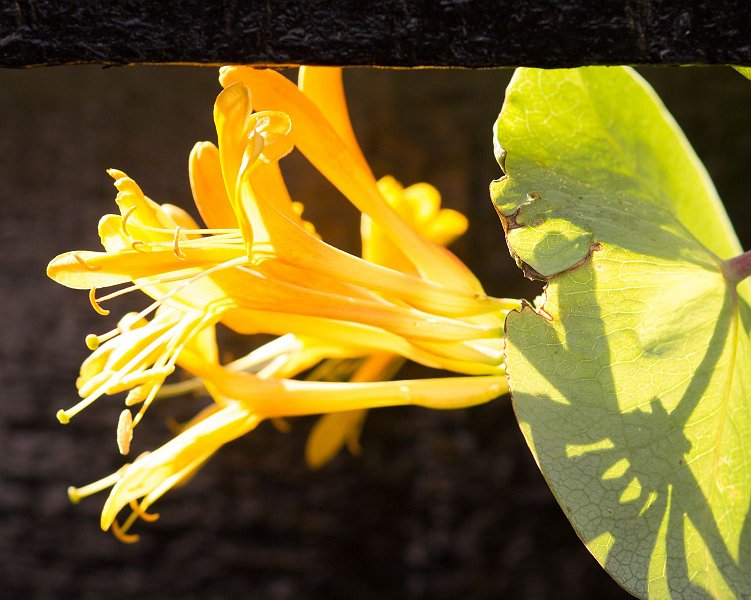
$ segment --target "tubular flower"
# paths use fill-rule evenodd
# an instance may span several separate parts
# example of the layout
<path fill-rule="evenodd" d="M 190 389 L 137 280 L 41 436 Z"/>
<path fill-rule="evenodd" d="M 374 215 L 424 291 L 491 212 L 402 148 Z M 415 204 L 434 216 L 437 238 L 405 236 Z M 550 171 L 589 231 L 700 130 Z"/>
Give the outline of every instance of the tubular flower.
<path fill-rule="evenodd" d="M 404 189 L 393 177 L 385 177 L 378 181 L 378 186 L 384 198 L 400 217 L 427 239 L 439 244 L 448 245 L 465 232 L 468 225 L 466 217 L 457 211 L 440 208 L 440 196 L 437 190 L 428 184 L 416 184 Z M 311 431 L 306 447 L 306 460 L 311 467 L 319 467 L 330 460 L 345 444 L 353 455 L 360 452 L 359 437 L 367 414 L 365 410 L 330 413 L 321 416 Z M 375 263 L 405 272 L 414 272 L 414 268 L 410 262 L 388 237 L 385 231 L 371 220 L 367 215 L 363 215 L 361 227 L 363 258 Z M 347 376 L 350 381 L 373 381 L 391 378 L 402 366 L 404 358 L 398 354 L 386 353 L 374 353 Z M 319 369 L 320 375 L 336 377 L 336 366 L 341 360 L 329 359 L 326 370 Z"/>
<path fill-rule="evenodd" d="M 409 404 L 441 409 L 469 406 L 489 401 L 508 390 L 502 364 L 502 330 L 505 314 L 520 303 L 487 296 L 471 271 L 444 247 L 467 228 L 464 216 L 441 207 L 438 192 L 426 183 L 403 188 L 391 177 L 376 181 L 354 137 L 346 108 L 339 69 L 301 68 L 299 88 L 276 72 L 233 67 L 220 70 L 223 88 L 213 109 L 219 143 L 196 143 L 188 164 L 194 201 L 206 226 L 202 228 L 181 208 L 151 201 L 127 174 L 113 169 L 119 214 L 105 215 L 98 225 L 104 252 L 73 251 L 54 258 L 47 269 L 50 277 L 69 287 L 88 290 L 93 309 L 106 316 L 103 302 L 137 290 L 153 298 L 142 312 L 125 315 L 110 332 L 85 338 L 92 354 L 83 362 L 77 384 L 81 402 L 57 415 L 63 424 L 103 395 L 128 392 L 116 431 L 120 453 L 128 454 L 135 428 L 156 398 L 205 388 L 212 402 L 182 428 L 173 440 L 94 484 L 68 490 L 73 501 L 111 486 L 100 524 L 126 542 L 137 538 L 127 532 L 136 519 L 153 520 L 147 509 L 169 489 L 184 482 L 222 445 L 254 429 L 261 421 L 313 414 L 327 415 L 313 430 L 308 449 L 308 462 L 320 465 L 346 442 L 354 450 L 366 409 Z M 303 206 L 290 198 L 278 162 L 295 147 L 362 212 L 363 257 L 353 256 L 325 243 L 303 216 Z M 232 363 L 220 364 L 214 329 L 219 322 L 241 334 L 265 333 L 281 336 Z M 389 381 L 406 359 L 466 375 L 426 380 Z M 164 384 L 178 365 L 194 377 L 191 381 Z M 115 517 L 128 505 L 133 511 L 121 526 Z M 97 289 L 122 286 L 103 297 Z M 141 405 L 134 417 L 131 406 Z"/>

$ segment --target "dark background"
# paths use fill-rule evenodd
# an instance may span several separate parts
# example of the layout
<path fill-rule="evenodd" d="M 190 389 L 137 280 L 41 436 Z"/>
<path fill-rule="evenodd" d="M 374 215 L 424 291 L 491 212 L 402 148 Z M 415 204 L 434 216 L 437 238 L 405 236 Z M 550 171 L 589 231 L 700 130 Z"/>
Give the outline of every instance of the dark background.
<path fill-rule="evenodd" d="M 97 249 L 96 223 L 101 215 L 116 208 L 107 166 L 126 170 L 154 200 L 190 206 L 186 159 L 195 140 L 215 139 L 210 113 L 218 88 L 215 70 L 182 67 L 130 68 L 65 67 L 25 71 L 0 71 L 0 261 L 0 594 L 4 598 L 224 598 L 301 599 L 464 598 L 563 599 L 628 597 L 589 556 L 553 499 L 521 438 L 507 397 L 471 410 L 440 412 L 408 408 L 373 411 L 367 419 L 360 457 L 342 454 L 320 471 L 310 471 L 303 462 L 304 441 L 313 419 L 298 419 L 288 435 L 265 423 L 252 434 L 225 447 L 187 486 L 169 493 L 157 506 L 163 517 L 153 525 L 136 525 L 143 538 L 137 545 L 123 545 L 97 527 L 102 493 L 72 507 L 66 498 L 66 486 L 85 484 L 120 467 L 114 432 L 121 402 L 103 398 L 66 427 L 56 423 L 55 410 L 74 404 L 77 368 L 86 354 L 84 334 L 108 330 L 113 321 L 91 311 L 86 295 L 54 284 L 43 275 L 48 259 L 67 249 Z M 428 180 L 442 191 L 445 205 L 463 210 L 471 219 L 471 231 L 453 247 L 494 295 L 533 297 L 540 285 L 525 281 L 508 256 L 500 225 L 488 198 L 487 184 L 500 173 L 492 155 L 491 130 L 511 71 L 427 71 L 350 70 L 346 76 L 354 125 L 377 177 L 391 172 L 405 184 Z M 727 68 L 647 68 L 641 70 L 663 96 L 711 172 L 746 248 L 751 244 L 751 204 L 748 196 L 751 84 Z M 357 214 L 301 159 L 285 160 L 295 198 L 306 203 L 306 214 L 329 242 L 358 253 Z M 188 418 L 198 407 L 197 399 L 168 400 L 155 407 L 136 433 L 134 455 L 168 440 L 167 417 Z M 225 339 L 235 352 L 247 351 L 249 341 Z M 412 367 L 404 376 L 420 376 L 421 370 Z M 113 317 L 127 307 L 114 304 Z"/>

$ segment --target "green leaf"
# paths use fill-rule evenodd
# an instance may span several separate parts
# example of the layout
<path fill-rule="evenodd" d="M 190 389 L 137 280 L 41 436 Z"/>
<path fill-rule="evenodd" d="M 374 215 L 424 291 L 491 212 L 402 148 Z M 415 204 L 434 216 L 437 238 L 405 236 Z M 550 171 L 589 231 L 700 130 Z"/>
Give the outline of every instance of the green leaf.
<path fill-rule="evenodd" d="M 550 71 L 520 68 L 512 79 L 496 129 L 496 155 L 506 175 L 491 185 L 491 193 L 504 225 L 510 251 L 528 276 L 547 281 L 544 305 L 509 314 L 506 327 L 507 367 L 515 410 L 524 436 L 556 498 L 591 553 L 624 588 L 637 596 L 663 598 L 749 597 L 751 591 L 751 316 L 748 280 L 736 288 L 726 278 L 722 261 L 742 251 L 710 179 L 677 125 L 648 85 L 630 68 L 603 67 Z"/>

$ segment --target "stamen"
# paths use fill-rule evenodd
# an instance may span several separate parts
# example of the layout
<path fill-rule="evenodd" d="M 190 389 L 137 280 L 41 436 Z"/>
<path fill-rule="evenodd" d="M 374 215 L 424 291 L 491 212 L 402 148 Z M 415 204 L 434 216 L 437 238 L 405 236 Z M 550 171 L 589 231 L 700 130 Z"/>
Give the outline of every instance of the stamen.
<path fill-rule="evenodd" d="M 110 311 L 101 307 L 98 302 L 96 298 L 96 288 L 92 287 L 89 292 L 89 299 L 92 306 L 97 313 L 101 315 L 106 316 L 110 314 Z"/>
<path fill-rule="evenodd" d="M 88 348 L 95 350 L 100 345 L 105 342 L 115 337 L 123 332 L 119 327 L 117 327 L 104 334 L 99 335 L 91 334 L 87 335 L 86 342 Z M 93 338 L 96 338 L 96 343 L 95 343 Z M 94 349 L 91 347 L 95 345 Z"/>
<path fill-rule="evenodd" d="M 159 513 L 149 513 L 144 510 L 136 500 L 131 500 L 129 505 L 135 514 L 141 519 L 146 522 L 152 522 L 156 521 L 160 517 Z"/>
<path fill-rule="evenodd" d="M 115 537 L 120 541 L 124 543 L 130 544 L 138 542 L 140 536 L 136 534 L 126 534 L 127 529 L 126 525 L 121 528 L 117 521 L 118 520 L 113 520 L 111 527 L 112 532 Z"/>
<path fill-rule="evenodd" d="M 239 235 L 239 229 L 235 228 L 196 228 L 194 229 L 189 229 L 190 234 L 212 235 L 217 234 L 226 234 Z M 158 233 L 173 233 L 174 229 L 169 229 L 150 226 L 144 224 L 139 226 L 141 228 L 147 231 Z"/>
<path fill-rule="evenodd" d="M 133 437 L 133 421 L 131 412 L 127 409 L 124 409 L 119 416 L 116 435 L 118 448 L 122 455 L 127 455 L 130 449 L 130 445 Z"/>
<path fill-rule="evenodd" d="M 140 245 L 141 246 L 146 246 L 146 245 L 143 241 L 139 240 L 133 240 L 130 245 L 133 250 L 140 253 L 145 253 L 145 251 L 143 250 L 139 250 Z"/>
<path fill-rule="evenodd" d="M 127 294 L 136 291 L 142 290 L 147 287 L 155 285 L 175 282 L 180 281 L 185 281 L 189 276 L 184 273 L 189 272 L 196 269 L 188 269 L 181 270 L 175 275 L 159 277 L 143 278 L 139 279 L 138 283 L 132 283 L 120 289 L 110 293 L 100 298 L 99 303 L 104 302 Z"/>
<path fill-rule="evenodd" d="M 136 315 L 136 319 L 144 318 L 161 306 L 167 300 L 182 292 L 191 285 L 203 278 L 216 272 L 231 268 L 240 266 L 249 262 L 247 256 L 241 256 L 218 264 L 206 269 L 191 277 L 178 286 L 174 288 Z M 108 339 L 115 336 L 119 332 L 115 331 L 112 335 L 108 334 Z M 103 336 L 100 336 L 100 341 L 102 341 Z"/>
<path fill-rule="evenodd" d="M 117 471 L 103 478 L 85 486 L 78 488 L 71 486 L 68 489 L 68 494 L 70 501 L 74 504 L 79 503 L 81 499 L 101 491 L 116 484 L 119 480 L 128 465 L 126 464 Z"/>
<path fill-rule="evenodd" d="M 122 232 L 125 237 L 130 237 L 127 227 L 127 220 L 133 213 L 136 210 L 137 206 L 133 205 L 123 214 L 121 222 L 121 228 Z"/>
<path fill-rule="evenodd" d="M 72 407 L 66 410 L 57 410 L 56 416 L 59 422 L 64 425 L 70 422 L 71 418 L 75 416 L 90 405 L 100 397 L 101 393 L 94 393 L 83 399 Z"/>
<path fill-rule="evenodd" d="M 117 326 L 108 332 L 100 335 L 90 334 L 86 336 L 86 344 L 89 349 L 95 350 L 103 343 L 131 330 L 132 326 L 140 320 L 144 316 L 139 313 L 128 313 L 120 320 Z M 103 297 L 98 301 L 102 302 L 115 297 L 120 294 L 116 292 Z M 130 291 L 130 287 L 125 289 Z M 120 292 L 125 292 L 125 290 L 120 290 Z"/>
<path fill-rule="evenodd" d="M 142 419 L 145 413 L 150 406 L 156 396 L 160 386 L 158 385 L 153 385 L 147 397 L 144 399 L 141 407 L 133 420 L 133 427 L 137 426 Z"/>
<path fill-rule="evenodd" d="M 104 302 L 127 294 L 131 292 L 140 290 L 145 287 L 149 285 L 154 285 L 154 283 L 148 282 L 149 283 L 132 284 L 108 294 L 99 299 L 99 302 Z M 160 279 L 157 283 L 163 283 Z"/>
<path fill-rule="evenodd" d="M 102 266 L 95 266 L 89 265 L 77 252 L 73 252 L 73 257 L 86 269 L 90 271 L 96 271 L 101 270 Z"/>
<path fill-rule="evenodd" d="M 173 246 L 173 250 L 175 255 L 180 259 L 185 259 L 186 257 L 185 253 L 180 250 L 179 245 L 181 227 L 177 226 L 174 231 Z"/>

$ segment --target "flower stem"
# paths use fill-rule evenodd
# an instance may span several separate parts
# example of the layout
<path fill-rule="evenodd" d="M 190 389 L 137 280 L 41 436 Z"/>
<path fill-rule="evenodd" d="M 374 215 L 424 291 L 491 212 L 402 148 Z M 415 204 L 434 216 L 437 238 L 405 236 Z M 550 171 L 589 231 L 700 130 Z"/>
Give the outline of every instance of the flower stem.
<path fill-rule="evenodd" d="M 724 262 L 725 268 L 732 282 L 736 284 L 751 275 L 751 250 L 749 250 L 740 255 L 737 256 Z"/>

